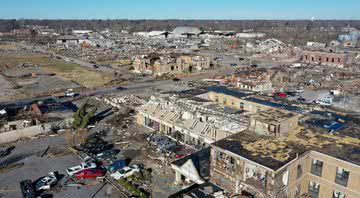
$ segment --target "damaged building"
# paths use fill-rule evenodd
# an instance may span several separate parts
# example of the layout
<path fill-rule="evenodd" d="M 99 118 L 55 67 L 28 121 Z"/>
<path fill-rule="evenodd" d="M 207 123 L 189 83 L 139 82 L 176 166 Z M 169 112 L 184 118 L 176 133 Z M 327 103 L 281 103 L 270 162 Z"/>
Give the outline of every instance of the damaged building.
<path fill-rule="evenodd" d="M 298 116 L 294 114 L 271 110 L 255 114 L 251 117 L 249 128 L 233 135 L 212 143 L 209 154 L 204 150 L 172 163 L 172 167 L 177 175 L 175 183 L 188 179 L 197 184 L 203 184 L 209 182 L 224 189 L 227 197 L 240 196 L 258 198 L 285 198 L 289 197 L 300 198 L 343 198 L 347 197 L 351 198 L 360 197 L 360 192 L 358 188 L 360 179 L 360 163 L 357 153 L 360 148 L 359 135 L 342 131 L 334 133 L 316 131 L 298 124 Z M 209 163 L 203 160 L 203 155 L 209 155 Z M 205 171 L 206 166 L 210 169 L 210 173 Z M 202 164 L 204 168 L 199 168 L 197 164 Z M 269 131 L 272 124 L 274 129 Z M 279 134 L 273 132 L 280 130 Z"/>
<path fill-rule="evenodd" d="M 166 74 L 173 74 L 186 73 L 186 72 L 190 73 L 210 68 L 210 57 L 203 55 L 196 54 L 196 55 L 191 54 L 187 55 L 183 54 L 148 54 L 150 55 L 139 56 L 135 57 L 133 64 L 135 72 L 139 73 L 150 74 L 158 76 Z"/>
<path fill-rule="evenodd" d="M 232 136 L 219 141 L 212 145 L 211 158 L 211 181 L 227 190 L 231 194 L 246 194 L 256 198 L 261 197 L 302 197 L 323 198 L 334 197 L 338 198 L 343 197 L 359 198 L 360 194 L 358 187 L 360 176 L 359 160 L 355 155 L 356 150 L 359 150 L 359 139 L 340 135 L 330 135 L 327 133 L 317 133 L 302 129 L 295 132 L 291 132 L 288 136 L 278 139 L 274 137 L 259 135 L 249 130 Z"/>
<path fill-rule="evenodd" d="M 137 123 L 169 136 L 183 143 L 197 147 L 200 146 L 206 146 L 216 141 L 246 129 L 248 124 L 248 119 L 241 115 L 241 111 L 229 108 L 223 108 L 213 102 L 199 98 L 179 98 L 175 96 L 170 96 L 165 95 L 157 97 L 153 97 L 144 105 L 138 108 Z"/>
<path fill-rule="evenodd" d="M 353 56 L 351 53 L 341 52 L 337 53 L 333 52 L 317 51 L 304 51 L 303 57 L 302 58 L 303 62 L 310 64 L 324 65 L 333 66 L 341 68 L 345 67 L 352 64 L 353 62 Z"/>
<path fill-rule="evenodd" d="M 78 37 L 70 35 L 66 35 L 64 36 L 59 36 L 56 41 L 56 44 L 67 45 L 78 45 L 80 42 Z"/>
<path fill-rule="evenodd" d="M 257 113 L 253 115 L 251 115 L 250 121 L 250 125 L 249 129 L 254 131 L 259 134 L 268 135 L 278 137 L 282 136 L 290 132 L 298 127 L 298 115 L 297 115 L 293 113 L 287 113 L 282 111 L 276 110 L 269 110 L 267 111 L 262 111 Z"/>
<path fill-rule="evenodd" d="M 283 103 L 276 102 L 270 101 L 266 98 L 256 97 L 251 94 L 230 89 L 225 87 L 221 87 L 217 86 L 218 87 L 209 87 L 208 90 L 209 91 L 208 96 L 209 99 L 221 105 L 241 110 L 250 113 L 255 113 L 259 111 L 271 110 L 271 109 L 275 110 L 279 110 L 289 112 L 300 112 L 304 111 L 301 108 Z"/>

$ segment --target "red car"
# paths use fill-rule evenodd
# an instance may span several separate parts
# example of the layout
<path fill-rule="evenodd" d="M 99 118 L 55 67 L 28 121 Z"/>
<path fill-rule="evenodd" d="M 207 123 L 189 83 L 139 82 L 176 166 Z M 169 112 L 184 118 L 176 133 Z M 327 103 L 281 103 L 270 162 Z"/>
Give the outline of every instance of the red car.
<path fill-rule="evenodd" d="M 83 170 L 74 174 L 74 177 L 78 179 L 91 178 L 96 178 L 104 176 L 106 172 L 106 170 L 102 169 L 86 169 L 84 170 Z"/>

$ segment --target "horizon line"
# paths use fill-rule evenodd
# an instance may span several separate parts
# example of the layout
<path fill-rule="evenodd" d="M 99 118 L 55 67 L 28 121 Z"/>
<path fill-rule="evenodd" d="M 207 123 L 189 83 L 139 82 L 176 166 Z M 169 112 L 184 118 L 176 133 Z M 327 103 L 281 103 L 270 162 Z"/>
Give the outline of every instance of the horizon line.
<path fill-rule="evenodd" d="M 167 18 L 169 19 L 163 18 L 133 18 L 135 19 L 127 18 L 91 18 L 93 19 L 87 18 L 0 18 L 0 20 L 122 20 L 137 21 L 156 20 L 160 21 L 171 20 L 193 21 L 195 20 L 200 21 L 360 21 L 360 17 L 359 19 L 307 19 L 208 19 L 196 18 L 192 19 L 184 18 Z"/>

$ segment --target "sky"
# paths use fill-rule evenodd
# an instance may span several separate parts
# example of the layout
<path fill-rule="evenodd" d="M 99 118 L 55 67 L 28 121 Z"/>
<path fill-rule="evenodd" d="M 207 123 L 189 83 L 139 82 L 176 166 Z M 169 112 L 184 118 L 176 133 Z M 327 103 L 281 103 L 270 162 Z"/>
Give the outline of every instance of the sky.
<path fill-rule="evenodd" d="M 343 19 L 360 20 L 360 0 L 256 0 L 0 0 L 0 19 L 22 19 L 26 18 L 37 19 L 230 19 L 234 20 L 239 19 L 310 19 L 313 17 L 316 19 Z"/>

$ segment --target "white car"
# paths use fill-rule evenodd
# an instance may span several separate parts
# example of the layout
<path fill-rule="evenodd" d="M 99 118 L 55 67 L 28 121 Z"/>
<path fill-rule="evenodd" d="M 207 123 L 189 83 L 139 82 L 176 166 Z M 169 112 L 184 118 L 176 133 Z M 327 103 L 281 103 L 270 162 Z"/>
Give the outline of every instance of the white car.
<path fill-rule="evenodd" d="M 42 178 L 36 183 L 35 188 L 36 186 L 36 191 L 47 190 L 51 188 L 52 186 L 56 185 L 57 181 L 57 177 L 56 177 L 54 172 L 50 172 L 49 175 Z"/>
<path fill-rule="evenodd" d="M 96 164 L 92 162 L 87 162 L 89 163 L 82 162 L 80 165 L 69 168 L 66 169 L 67 174 L 70 176 L 74 175 L 74 174 L 83 170 L 96 168 L 97 166 Z"/>
<path fill-rule="evenodd" d="M 118 180 L 124 178 L 126 178 L 136 173 L 136 172 L 140 172 L 140 167 L 137 165 L 132 165 L 125 167 L 119 170 L 112 174 L 111 175 L 114 179 Z"/>
<path fill-rule="evenodd" d="M 67 97 L 75 97 L 75 92 L 74 94 L 73 89 L 68 89 L 65 93 L 64 95 Z"/>

